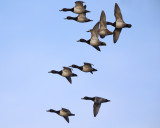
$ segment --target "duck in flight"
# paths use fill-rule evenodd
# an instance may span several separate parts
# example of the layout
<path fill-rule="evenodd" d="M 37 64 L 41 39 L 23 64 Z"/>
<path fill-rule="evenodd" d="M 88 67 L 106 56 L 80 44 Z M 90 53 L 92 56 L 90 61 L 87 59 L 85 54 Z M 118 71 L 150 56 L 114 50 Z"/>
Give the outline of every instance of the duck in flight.
<path fill-rule="evenodd" d="M 63 67 L 63 70 L 59 71 L 52 70 L 49 72 L 48 73 L 58 74 L 64 77 L 71 83 L 72 83 L 72 81 L 71 77 L 74 77 L 78 75 L 73 73 L 72 74 L 72 69 L 67 67 Z"/>
<path fill-rule="evenodd" d="M 112 35 L 114 33 L 110 31 L 107 29 L 107 27 L 106 16 L 104 11 L 101 12 L 100 21 L 100 25 L 99 34 L 101 38 L 103 38 L 108 35 Z"/>
<path fill-rule="evenodd" d="M 98 97 L 88 97 L 86 96 L 83 98 L 80 99 L 86 100 L 90 100 L 94 102 L 93 108 L 93 112 L 95 118 L 96 117 L 98 113 L 102 103 L 110 102 L 110 100 L 104 98 Z"/>
<path fill-rule="evenodd" d="M 70 112 L 71 111 L 65 108 L 62 108 L 62 109 L 58 111 L 51 109 L 47 110 L 47 112 L 55 113 L 63 117 L 64 117 L 64 118 L 69 124 L 69 116 L 75 116 L 75 114 L 73 114 Z"/>
<path fill-rule="evenodd" d="M 76 68 L 84 72 L 89 72 L 93 74 L 94 71 L 97 71 L 97 69 L 95 69 L 91 66 L 94 64 L 88 63 L 85 62 L 83 66 L 78 66 L 74 64 L 68 67 Z"/>
<path fill-rule="evenodd" d="M 86 5 L 83 6 L 83 3 L 85 2 L 81 1 L 76 1 L 75 3 L 75 7 L 71 8 L 64 8 L 59 11 L 65 11 L 63 12 L 70 11 L 77 14 L 86 13 L 91 12 L 87 10 L 86 9 Z"/>
<path fill-rule="evenodd" d="M 117 3 L 115 3 L 114 13 L 116 20 L 114 23 L 108 22 L 106 23 L 109 25 L 111 25 L 115 27 L 113 34 L 113 39 L 114 43 L 116 43 L 122 30 L 122 28 L 130 28 L 133 26 L 130 24 L 125 23 L 122 16 L 121 11 Z"/>
<path fill-rule="evenodd" d="M 88 31 L 86 32 L 91 32 L 91 38 L 89 40 L 81 39 L 76 42 L 83 42 L 88 44 L 92 46 L 97 50 L 100 51 L 99 45 L 100 46 L 106 46 L 106 44 L 104 42 L 100 41 L 98 35 L 99 37 L 99 22 L 97 22 L 95 26 L 94 25 L 93 29 L 91 29 Z"/>
<path fill-rule="evenodd" d="M 81 13 L 80 15 L 79 13 L 77 17 L 66 16 L 68 17 L 64 18 L 65 19 L 70 20 L 74 20 L 78 22 L 83 23 L 92 21 L 94 20 L 91 20 L 86 17 L 86 13 Z"/>

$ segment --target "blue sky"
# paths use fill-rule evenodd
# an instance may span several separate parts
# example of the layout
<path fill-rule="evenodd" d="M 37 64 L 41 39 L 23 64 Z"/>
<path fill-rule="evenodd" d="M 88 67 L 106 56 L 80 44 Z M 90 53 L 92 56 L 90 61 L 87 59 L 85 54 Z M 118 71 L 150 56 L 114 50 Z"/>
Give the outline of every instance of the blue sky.
<path fill-rule="evenodd" d="M 115 0 L 109 1 L 103 0 L 95 1 L 86 1 L 87 9 L 92 12 L 86 16 L 95 21 L 88 23 L 80 23 L 73 21 L 63 20 L 67 16 L 77 16 L 70 12 L 59 12 L 59 10 L 65 7 L 74 7 L 74 0 L 68 2 L 64 0 L 55 1 L 51 0 L 29 0 L 25 1 L 19 0 L 6 0 L 0 2 L 0 72 L 0 99 L 1 103 L 0 112 L 0 127 L 5 128 L 36 128 L 50 128 L 57 127 L 61 128 L 68 127 L 73 128 L 77 127 L 90 128 L 104 127 L 113 128 L 160 128 L 160 86 L 160 34 L 159 27 L 160 19 L 159 10 L 160 2 L 157 0 L 132 0 L 128 2 L 128 0 Z M 89 45 L 75 42 L 81 38 L 89 39 L 91 34 L 85 32 L 93 27 L 99 19 L 101 11 L 104 10 L 108 21 L 115 21 L 114 14 L 114 4 L 117 2 L 120 7 L 124 20 L 132 25 L 132 29 L 123 29 L 118 42 L 114 45 L 112 35 L 100 40 L 102 40 L 107 43 L 107 47 L 101 47 L 101 52 L 97 51 Z M 74 69 L 73 72 L 78 74 L 78 77 L 72 79 L 73 83 L 71 86 L 65 78 L 47 73 L 52 69 L 61 70 L 63 66 L 68 66 L 72 64 L 82 65 L 84 62 L 89 62 L 94 64 L 94 68 L 99 70 L 93 74 L 80 72 L 79 70 Z M 93 117 L 93 103 L 79 99 L 85 96 L 100 96 L 111 100 L 111 102 L 103 104 L 96 118 Z M 52 108 L 58 110 L 62 107 L 70 109 L 72 113 L 76 113 L 76 117 L 70 117 L 70 125 L 61 117 L 55 114 L 47 113 L 46 110 Z M 113 32 L 114 28 L 109 26 L 108 28 Z"/>

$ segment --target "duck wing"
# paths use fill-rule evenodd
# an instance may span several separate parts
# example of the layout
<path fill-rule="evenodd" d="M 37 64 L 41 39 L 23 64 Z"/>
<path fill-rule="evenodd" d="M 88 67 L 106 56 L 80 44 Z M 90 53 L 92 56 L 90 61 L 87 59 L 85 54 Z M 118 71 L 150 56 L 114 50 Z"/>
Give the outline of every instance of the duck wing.
<path fill-rule="evenodd" d="M 67 116 L 63 118 L 66 120 L 69 124 L 69 117 Z"/>
<path fill-rule="evenodd" d="M 70 114 L 70 110 L 65 108 L 63 108 L 61 109 L 65 112 L 69 112 Z"/>
<path fill-rule="evenodd" d="M 71 77 L 64 77 L 69 81 L 72 85 L 72 81 Z"/>
<path fill-rule="evenodd" d="M 113 39 L 114 43 L 116 43 L 120 35 L 122 29 L 115 28 L 114 32 L 113 33 Z"/>
<path fill-rule="evenodd" d="M 98 39 L 99 31 L 99 23 L 98 21 L 91 31 L 91 39 Z"/>
<path fill-rule="evenodd" d="M 106 20 L 106 16 L 104 11 L 101 12 L 100 21 L 100 28 L 106 28 L 107 26 Z"/>
<path fill-rule="evenodd" d="M 85 2 L 81 1 L 76 1 L 75 3 L 75 7 L 78 8 L 84 8 L 83 3 Z"/>
<path fill-rule="evenodd" d="M 114 14 L 116 18 L 116 21 L 119 21 L 124 22 L 123 19 L 120 8 L 119 7 L 117 3 L 115 3 Z"/>
<path fill-rule="evenodd" d="M 99 47 L 97 46 L 93 46 L 96 50 L 101 51 Z"/>
<path fill-rule="evenodd" d="M 68 67 L 63 67 L 63 69 L 67 70 L 71 72 L 72 72 L 72 69 Z"/>
<path fill-rule="evenodd" d="M 101 105 L 101 104 L 94 103 L 93 108 L 94 116 L 95 118 L 98 113 Z"/>
<path fill-rule="evenodd" d="M 93 64 L 84 62 L 84 65 L 87 65 L 91 67 Z"/>

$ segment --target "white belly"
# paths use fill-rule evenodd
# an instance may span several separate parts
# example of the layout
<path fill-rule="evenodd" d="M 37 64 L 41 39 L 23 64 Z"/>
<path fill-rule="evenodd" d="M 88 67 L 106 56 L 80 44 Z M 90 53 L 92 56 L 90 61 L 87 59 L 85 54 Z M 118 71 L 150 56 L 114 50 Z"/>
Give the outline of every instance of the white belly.
<path fill-rule="evenodd" d="M 93 41 L 93 38 L 90 42 L 90 45 L 95 46 L 99 46 L 99 40 L 94 39 Z"/>
<path fill-rule="evenodd" d="M 72 73 L 68 71 L 63 71 L 62 74 L 62 76 L 67 77 L 71 76 Z"/>
<path fill-rule="evenodd" d="M 84 72 L 88 72 L 92 71 L 92 68 L 88 66 L 83 66 L 83 70 Z"/>
<path fill-rule="evenodd" d="M 68 116 L 68 113 L 61 110 L 60 113 L 61 116 Z"/>
<path fill-rule="evenodd" d="M 78 21 L 81 22 L 85 22 L 86 18 L 84 17 L 78 17 Z"/>
<path fill-rule="evenodd" d="M 100 29 L 99 34 L 105 36 L 106 35 L 106 31 L 105 30 L 101 30 Z"/>
<path fill-rule="evenodd" d="M 74 8 L 74 13 L 79 14 L 83 13 L 84 11 L 84 9 L 80 8 Z"/>
<path fill-rule="evenodd" d="M 122 22 L 116 22 L 116 28 L 123 28 L 125 24 Z"/>

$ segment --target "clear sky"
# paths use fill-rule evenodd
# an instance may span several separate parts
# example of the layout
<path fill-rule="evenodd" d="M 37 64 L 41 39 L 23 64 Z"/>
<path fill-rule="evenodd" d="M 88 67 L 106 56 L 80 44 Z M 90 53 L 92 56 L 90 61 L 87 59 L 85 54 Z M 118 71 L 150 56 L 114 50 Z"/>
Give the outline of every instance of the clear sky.
<path fill-rule="evenodd" d="M 160 4 L 159 0 L 96 0 L 85 1 L 88 7 L 86 8 L 92 12 L 87 14 L 87 17 L 95 21 L 86 23 L 80 23 L 73 21 L 63 20 L 67 16 L 77 16 L 71 12 L 59 12 L 59 10 L 65 7 L 69 8 L 74 6 L 74 0 L 67 1 L 63 0 L 54 1 L 50 0 L 1 0 L 0 3 L 0 90 L 0 128 L 7 128 L 68 128 L 120 128 L 160 128 L 160 37 L 160 8 Z M 90 33 L 85 32 L 93 27 L 99 19 L 101 11 L 104 10 L 108 21 L 115 21 L 114 12 L 114 4 L 117 2 L 121 9 L 124 21 L 132 24 L 132 29 L 123 29 L 117 44 L 113 44 L 113 37 L 109 36 L 102 40 L 107 43 L 107 47 L 101 47 L 101 53 L 90 46 L 76 41 L 81 38 L 90 39 Z M 84 62 L 89 62 L 94 64 L 94 68 L 99 70 L 92 75 L 89 73 L 85 73 L 75 69 L 72 71 L 79 76 L 72 79 L 73 83 L 72 85 L 64 78 L 58 75 L 47 74 L 51 69 L 61 70 L 63 66 L 68 66 L 72 64 L 82 65 Z M 100 96 L 111 100 L 111 102 L 103 104 L 96 118 L 93 117 L 93 102 L 80 99 L 85 96 Z M 70 117 L 70 122 L 69 124 L 61 117 L 55 114 L 47 113 L 46 110 L 52 108 L 58 111 L 62 107 L 70 109 L 72 113 L 75 113 L 76 117 Z M 112 31 L 115 29 L 112 27 L 107 27 Z"/>

